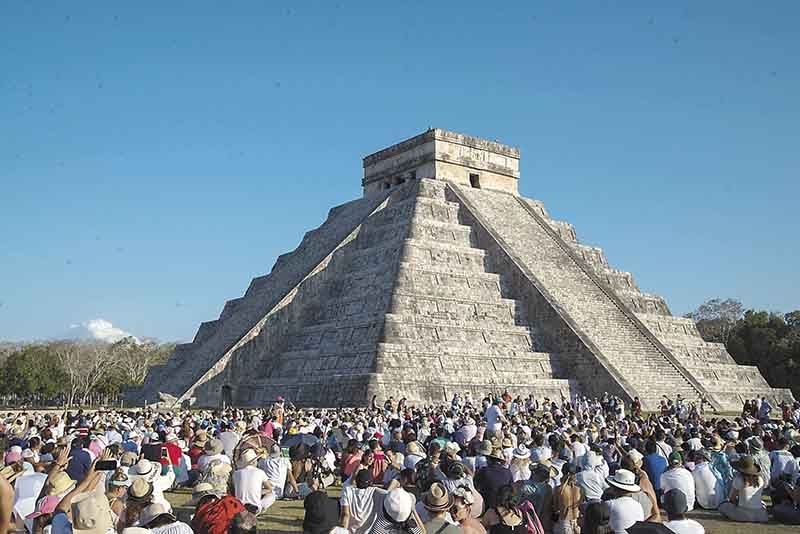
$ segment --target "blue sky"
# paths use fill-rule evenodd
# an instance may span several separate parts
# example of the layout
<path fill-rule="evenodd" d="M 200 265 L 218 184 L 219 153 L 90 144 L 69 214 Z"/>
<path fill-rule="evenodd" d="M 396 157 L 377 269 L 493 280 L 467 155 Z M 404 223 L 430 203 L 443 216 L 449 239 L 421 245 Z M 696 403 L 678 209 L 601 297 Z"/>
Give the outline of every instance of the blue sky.
<path fill-rule="evenodd" d="M 574 223 L 582 241 L 603 246 L 615 267 L 632 271 L 643 289 L 665 295 L 674 313 L 684 313 L 709 297 L 735 297 L 752 307 L 786 311 L 800 307 L 799 259 L 800 80 L 797 2 L 529 2 L 469 2 L 453 2 L 197 2 L 145 2 L 113 7 L 110 2 L 3 3 L 0 15 L 0 340 L 58 336 L 73 324 L 100 317 L 139 336 L 190 340 L 200 322 L 217 317 L 226 299 L 242 295 L 252 277 L 269 271 L 277 255 L 295 248 L 304 232 L 321 224 L 330 207 L 360 196 L 361 156 L 435 126 L 499 140 L 522 148 L 520 191 L 544 202 L 554 216 Z"/>

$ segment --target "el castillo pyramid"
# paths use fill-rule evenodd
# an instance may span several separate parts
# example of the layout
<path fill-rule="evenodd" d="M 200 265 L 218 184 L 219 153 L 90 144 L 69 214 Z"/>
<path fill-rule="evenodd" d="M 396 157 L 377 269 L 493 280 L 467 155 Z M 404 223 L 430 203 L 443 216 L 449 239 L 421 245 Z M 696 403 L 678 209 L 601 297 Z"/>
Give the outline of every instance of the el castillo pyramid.
<path fill-rule="evenodd" d="M 516 394 L 555 398 L 561 395 L 614 393 L 629 401 L 638 395 L 645 407 L 655 408 L 663 395 L 706 400 L 717 409 L 738 410 L 744 399 L 763 395 L 775 401 L 792 398 L 789 390 L 771 388 L 756 367 L 737 365 L 722 344 L 703 342 L 692 320 L 672 315 L 663 297 L 640 291 L 630 273 L 611 267 L 600 248 L 580 243 L 571 224 L 551 218 L 542 202 L 518 196 L 519 149 L 437 128 L 426 132 L 364 158 L 363 197 L 331 209 L 323 225 L 307 233 L 295 251 L 279 257 L 269 274 L 253 279 L 243 296 L 227 302 L 218 319 L 201 324 L 192 342 L 177 346 L 166 364 L 151 369 L 143 387 L 128 392 L 129 403 L 163 402 L 215 407 L 222 405 L 265 406 L 281 394 L 299 406 L 332 407 L 366 405 L 373 398 L 406 397 L 412 402 L 441 402 L 458 392 L 509 391 Z"/>

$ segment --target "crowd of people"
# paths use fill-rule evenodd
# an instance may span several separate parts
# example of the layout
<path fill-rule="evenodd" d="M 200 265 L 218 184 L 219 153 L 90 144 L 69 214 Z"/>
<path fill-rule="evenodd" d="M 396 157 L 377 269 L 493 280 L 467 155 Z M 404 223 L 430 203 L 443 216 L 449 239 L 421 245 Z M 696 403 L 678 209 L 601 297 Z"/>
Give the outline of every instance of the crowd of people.
<path fill-rule="evenodd" d="M 637 399 L 627 405 L 618 397 L 542 399 L 515 397 L 506 392 L 478 397 L 457 393 L 450 402 L 435 406 L 415 406 L 394 397 L 364 408 L 298 409 L 280 397 L 271 407 L 259 410 L 173 411 L 154 409 L 65 413 L 10 413 L 0 421 L 3 461 L 0 473 L 0 534 L 16 531 L 32 534 L 147 534 L 254 532 L 259 519 L 280 499 L 303 499 L 303 531 L 312 534 L 458 534 L 589 534 L 633 532 L 643 523 L 656 522 L 679 534 L 703 533 L 702 524 L 686 516 L 694 509 L 716 510 L 731 521 L 800 523 L 800 403 L 773 406 L 765 399 L 748 400 L 737 418 L 704 414 L 704 403 L 664 398 L 657 413 L 644 413 Z M 168 497 L 178 487 L 191 494 L 191 514 L 177 513 Z M 330 497 L 340 486 L 341 497 Z"/>

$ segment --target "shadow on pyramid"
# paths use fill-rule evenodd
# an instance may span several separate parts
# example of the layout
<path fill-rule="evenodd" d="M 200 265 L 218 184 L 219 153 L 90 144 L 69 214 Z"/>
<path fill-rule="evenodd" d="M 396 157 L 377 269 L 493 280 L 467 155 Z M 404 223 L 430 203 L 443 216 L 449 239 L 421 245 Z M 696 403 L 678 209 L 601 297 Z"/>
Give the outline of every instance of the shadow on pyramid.
<path fill-rule="evenodd" d="M 631 274 L 610 267 L 601 249 L 579 243 L 573 225 L 550 218 L 542 203 L 518 196 L 519 150 L 501 144 L 438 129 L 432 130 L 364 158 L 364 198 L 333 208 L 322 226 L 306 234 L 296 250 L 279 258 L 270 274 L 253 280 L 243 297 L 227 302 L 219 319 L 202 324 L 192 342 L 178 346 L 165 365 L 152 367 L 143 386 L 127 392 L 128 403 L 165 402 L 170 405 L 261 407 L 282 395 L 300 407 L 366 406 L 372 398 L 407 398 L 410 403 L 441 403 L 466 390 L 479 395 L 507 390 L 516 395 L 552 398 L 612 393 L 629 402 L 638 396 L 645 408 L 656 409 L 662 397 L 704 400 L 716 409 L 738 411 L 744 399 L 765 396 L 775 401 L 793 399 L 789 390 L 770 388 L 756 367 L 737 365 L 722 344 L 704 342 L 691 319 L 672 316 L 663 298 L 639 291 Z"/>

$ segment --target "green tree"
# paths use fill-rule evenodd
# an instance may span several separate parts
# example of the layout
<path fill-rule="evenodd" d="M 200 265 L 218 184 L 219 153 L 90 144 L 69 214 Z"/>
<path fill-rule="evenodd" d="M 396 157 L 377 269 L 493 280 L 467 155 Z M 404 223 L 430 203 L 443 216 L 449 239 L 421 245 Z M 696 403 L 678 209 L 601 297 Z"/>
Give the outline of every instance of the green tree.
<path fill-rule="evenodd" d="M 734 325 L 726 345 L 728 351 L 738 363 L 757 366 L 762 374 L 772 386 L 791 388 L 795 397 L 800 397 L 800 320 L 800 310 L 783 315 L 764 311 L 748 310 L 740 320 Z"/>

